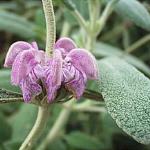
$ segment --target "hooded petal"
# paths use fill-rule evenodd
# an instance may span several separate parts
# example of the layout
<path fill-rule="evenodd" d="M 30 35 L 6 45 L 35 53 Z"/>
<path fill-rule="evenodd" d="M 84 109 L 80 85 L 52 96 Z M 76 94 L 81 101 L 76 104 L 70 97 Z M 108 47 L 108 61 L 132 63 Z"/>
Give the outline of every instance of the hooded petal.
<path fill-rule="evenodd" d="M 53 58 L 49 59 L 47 66 L 45 69 L 45 75 L 44 82 L 46 87 L 48 99 L 49 103 L 50 102 L 55 98 L 57 90 L 58 90 L 58 87 L 59 89 L 61 85 L 62 71 L 62 62 L 63 64 L 62 57 L 60 51 L 56 50 L 54 53 Z"/>
<path fill-rule="evenodd" d="M 73 94 L 76 99 L 80 99 L 83 94 L 83 92 L 84 92 L 87 80 L 86 75 L 81 73 L 82 72 L 80 72 L 76 70 L 75 78 L 69 82 L 65 84 L 65 86 L 69 91 L 73 93 Z"/>
<path fill-rule="evenodd" d="M 73 49 L 73 50 L 69 52 L 65 59 L 67 62 L 68 60 L 71 61 L 72 65 L 74 65 L 76 68 L 77 69 L 81 72 L 84 72 L 86 75 L 88 79 L 97 79 L 98 73 L 97 65 L 96 64 L 96 60 L 95 58 L 91 53 L 84 49 Z"/>
<path fill-rule="evenodd" d="M 6 56 L 4 66 L 7 67 L 11 67 L 17 55 L 21 52 L 25 50 L 27 50 L 31 48 L 33 48 L 32 45 L 26 42 L 22 41 L 17 41 L 19 42 L 16 42 L 10 46 L 10 47 Z"/>
<path fill-rule="evenodd" d="M 65 37 L 62 38 L 60 38 L 55 44 L 55 49 L 61 49 L 59 50 L 63 49 L 65 53 L 67 53 L 73 49 L 76 48 L 76 44 L 73 42 L 74 41 L 69 38 Z"/>
<path fill-rule="evenodd" d="M 40 62 L 43 58 L 43 53 L 39 51 L 35 50 L 32 49 L 31 51 L 31 49 L 29 50 L 24 51 L 17 55 L 17 56 L 13 64 L 12 69 L 11 80 L 14 85 L 18 85 L 21 80 L 25 78 L 26 78 L 26 77 L 39 62 L 40 64 Z M 40 57 L 42 57 L 41 59 L 40 61 Z"/>

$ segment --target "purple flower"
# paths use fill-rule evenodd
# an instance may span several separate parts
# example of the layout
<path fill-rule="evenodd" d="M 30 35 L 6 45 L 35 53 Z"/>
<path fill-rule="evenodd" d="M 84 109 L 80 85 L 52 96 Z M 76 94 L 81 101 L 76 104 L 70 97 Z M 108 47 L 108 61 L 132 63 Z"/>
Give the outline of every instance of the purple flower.
<path fill-rule="evenodd" d="M 46 89 L 47 96 L 48 102 L 52 102 L 55 98 L 58 90 L 62 85 L 67 89 L 72 92 L 74 96 L 78 99 L 82 96 L 88 79 L 97 79 L 97 72 L 96 61 L 92 54 L 88 52 L 88 51 L 84 49 L 76 48 L 76 46 L 72 40 L 68 38 L 60 38 L 56 43 L 54 47 L 53 57 L 49 58 L 45 55 L 44 51 L 38 49 L 38 45 L 34 42 L 31 44 L 21 41 L 15 43 L 11 45 L 9 49 L 6 57 L 4 67 L 12 67 L 11 78 L 11 82 L 15 85 L 20 87 L 22 91 L 25 102 L 29 102 L 35 96 L 39 95 L 43 89 Z"/>
<path fill-rule="evenodd" d="M 63 61 L 61 55 L 61 53 L 60 52 L 56 50 L 55 52 L 54 50 L 53 57 L 47 60 L 46 63 L 45 67 L 44 68 L 44 72 L 43 83 L 45 87 L 47 92 L 47 96 L 48 102 L 52 102 L 55 98 L 57 93 L 57 91 L 60 87 L 61 86 L 62 70 L 62 65 Z"/>
<path fill-rule="evenodd" d="M 64 84 L 67 89 L 72 92 L 74 96 L 78 99 L 81 97 L 84 91 L 86 85 L 87 79 L 97 79 L 98 75 L 97 67 L 96 64 L 96 60 L 93 55 L 86 50 L 84 49 L 76 48 L 76 46 L 74 42 L 71 39 L 67 38 L 62 38 L 58 40 L 55 45 L 55 51 L 60 51 L 62 55 L 63 60 L 62 71 L 62 84 Z"/>
<path fill-rule="evenodd" d="M 6 67 L 12 67 L 11 77 L 11 81 L 13 85 L 15 85 L 20 86 L 20 87 L 22 91 L 25 102 L 29 102 L 33 96 L 35 96 L 42 92 L 42 89 L 38 82 L 39 80 L 43 75 L 42 76 L 43 70 L 43 66 L 45 62 L 45 55 L 43 51 L 39 50 L 38 49 L 37 45 L 34 41 L 32 44 L 30 44 L 26 42 L 20 41 L 11 45 L 6 56 L 5 62 L 4 65 Z"/>

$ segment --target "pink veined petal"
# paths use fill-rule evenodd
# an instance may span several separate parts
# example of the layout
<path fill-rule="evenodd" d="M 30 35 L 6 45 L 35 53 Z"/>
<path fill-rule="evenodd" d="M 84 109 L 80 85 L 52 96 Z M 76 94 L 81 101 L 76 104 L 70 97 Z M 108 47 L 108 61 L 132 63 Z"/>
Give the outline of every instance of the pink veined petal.
<path fill-rule="evenodd" d="M 95 58 L 91 53 L 84 49 L 82 49 L 76 48 L 78 49 L 73 49 L 73 50 L 69 52 L 65 59 L 66 61 L 70 59 L 70 61 L 76 68 L 77 69 L 81 72 L 84 72 L 86 75 L 88 79 L 97 79 L 98 77 L 98 72 L 96 60 Z"/>
<path fill-rule="evenodd" d="M 30 101 L 32 97 L 32 93 L 30 88 L 30 84 L 29 84 L 28 80 L 25 79 L 23 80 L 19 83 L 19 85 L 22 91 L 24 101 L 27 102 L 29 102 Z"/>
<path fill-rule="evenodd" d="M 7 67 L 11 67 L 17 55 L 21 52 L 25 50 L 27 50 L 33 47 L 32 46 L 32 45 L 26 42 L 22 41 L 17 41 L 19 42 L 16 42 L 10 46 L 10 47 L 6 56 L 4 66 Z"/>
<path fill-rule="evenodd" d="M 41 93 L 42 89 L 40 85 L 34 81 L 31 81 L 33 80 L 29 77 L 31 76 L 28 76 L 20 82 L 19 85 L 22 91 L 24 100 L 26 102 L 30 102 L 33 96 L 35 96 Z"/>
<path fill-rule="evenodd" d="M 45 65 L 46 61 L 46 56 L 44 52 L 45 51 L 39 50 L 35 50 L 33 51 L 35 59 L 39 64 L 44 65 Z"/>
<path fill-rule="evenodd" d="M 76 74 L 76 68 L 72 65 L 70 64 L 72 63 L 67 63 L 63 65 L 63 76 L 62 81 L 65 83 L 70 81 L 74 79 Z"/>
<path fill-rule="evenodd" d="M 53 102 L 54 98 L 55 99 L 57 92 L 57 90 L 61 87 L 59 86 L 52 86 L 50 83 L 47 89 L 47 95 L 48 101 L 49 103 Z"/>
<path fill-rule="evenodd" d="M 31 43 L 32 47 L 37 50 L 38 50 L 38 46 L 36 42 L 35 41 Z"/>
<path fill-rule="evenodd" d="M 67 53 L 73 49 L 76 48 L 76 44 L 74 43 L 72 39 L 65 37 L 61 38 L 55 43 L 55 49 L 65 49 L 63 50 Z"/>
<path fill-rule="evenodd" d="M 45 76 L 44 83 L 46 87 L 48 98 L 48 102 L 52 102 L 54 99 L 56 95 L 56 93 L 58 89 L 58 87 L 59 89 L 61 85 L 62 71 L 62 64 L 63 62 L 62 57 L 60 51 L 56 50 L 54 53 L 53 58 L 51 59 L 49 59 L 47 66 L 45 70 L 46 70 L 45 72 Z"/>
<path fill-rule="evenodd" d="M 43 81 L 44 81 L 44 84 L 46 88 L 48 100 L 48 102 L 52 102 L 54 99 L 56 95 L 57 89 L 61 86 L 57 84 L 55 84 L 55 74 L 53 74 L 53 69 L 49 67 L 47 67 L 45 73 L 45 77 Z M 50 66 L 53 67 L 53 66 L 54 65 Z"/>
<path fill-rule="evenodd" d="M 76 74 L 74 79 L 69 82 L 65 84 L 65 86 L 69 91 L 73 93 L 73 94 L 76 99 L 80 99 L 84 92 L 86 85 L 86 83 L 87 79 L 85 74 L 83 74 L 80 72 L 76 70 Z"/>
<path fill-rule="evenodd" d="M 33 71 L 36 76 L 38 79 L 42 79 L 44 76 L 44 68 L 41 64 L 37 64 L 34 68 Z"/>
<path fill-rule="evenodd" d="M 63 61 L 61 53 L 59 50 L 55 50 L 53 54 L 54 63 L 53 68 L 54 66 L 54 72 L 53 72 L 55 75 L 55 80 L 54 84 L 59 85 L 61 84 L 62 76 L 62 69 Z"/>
<path fill-rule="evenodd" d="M 26 77 L 36 65 L 37 63 L 37 61 L 35 59 L 35 51 L 37 50 L 27 50 L 25 51 L 21 52 L 23 53 L 18 54 L 14 62 L 12 67 L 11 80 L 14 85 L 18 85 L 20 81 Z"/>

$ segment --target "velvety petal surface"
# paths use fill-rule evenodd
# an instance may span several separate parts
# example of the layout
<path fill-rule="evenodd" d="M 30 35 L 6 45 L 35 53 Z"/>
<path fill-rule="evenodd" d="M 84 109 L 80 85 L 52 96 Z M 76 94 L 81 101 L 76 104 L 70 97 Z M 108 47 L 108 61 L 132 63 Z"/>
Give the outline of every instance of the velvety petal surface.
<path fill-rule="evenodd" d="M 37 50 L 38 50 L 38 46 L 36 42 L 33 42 L 31 43 L 32 47 L 33 48 Z"/>
<path fill-rule="evenodd" d="M 53 58 L 49 59 L 48 63 L 47 61 L 47 66 L 45 68 L 45 76 L 44 81 L 46 88 L 47 92 L 48 102 L 52 102 L 54 99 L 56 95 L 56 93 L 58 89 L 58 87 L 59 89 L 61 85 L 62 71 L 62 65 L 63 61 L 62 58 L 60 51 L 57 51 L 57 49 L 54 53 Z"/>
<path fill-rule="evenodd" d="M 84 72 L 86 75 L 88 79 L 97 79 L 98 74 L 97 67 L 96 59 L 95 58 L 91 53 L 84 49 L 82 49 L 76 48 L 78 49 L 74 49 L 69 52 L 65 59 L 67 61 L 69 61 L 73 64 L 72 65 L 76 67 L 76 69 L 80 71 L 80 72 Z"/>
<path fill-rule="evenodd" d="M 19 42 L 16 42 L 10 46 L 10 47 L 6 56 L 4 66 L 7 67 L 11 67 L 17 55 L 21 52 L 25 50 L 29 50 L 29 49 L 34 47 L 30 44 L 26 42 L 22 41 L 17 41 Z"/>
<path fill-rule="evenodd" d="M 59 50 L 63 49 L 65 54 L 66 53 L 67 53 L 73 49 L 76 48 L 76 44 L 73 42 L 74 41 L 69 38 L 65 37 L 61 38 L 55 43 L 55 49 L 61 49 Z"/>
<path fill-rule="evenodd" d="M 24 100 L 26 102 L 30 102 L 33 96 L 35 96 L 41 93 L 42 91 L 42 90 L 41 86 L 37 83 L 36 84 L 37 80 L 37 78 L 35 77 L 36 79 L 35 81 L 32 79 L 34 77 L 30 78 L 32 76 L 33 76 L 35 75 L 32 75 L 32 73 L 24 79 L 19 83 L 19 85 L 22 91 Z"/>
<path fill-rule="evenodd" d="M 69 91 L 73 93 L 73 94 L 76 99 L 80 99 L 83 94 L 83 92 L 84 92 L 87 80 L 86 75 L 83 74 L 76 70 L 75 77 L 74 79 L 69 82 L 65 84 L 65 86 Z"/>
<path fill-rule="evenodd" d="M 43 58 L 43 54 L 45 53 L 32 49 L 24 51 L 17 55 L 17 56 L 13 64 L 12 69 L 11 80 L 14 85 L 18 85 L 21 80 L 25 78 L 26 78 L 26 77 L 38 63 L 42 63 L 41 62 Z M 41 58 L 42 56 L 42 59 Z"/>
<path fill-rule="evenodd" d="M 63 77 L 62 81 L 65 83 L 66 83 L 74 79 L 75 77 L 76 70 L 75 67 L 70 64 L 67 64 L 63 66 Z"/>

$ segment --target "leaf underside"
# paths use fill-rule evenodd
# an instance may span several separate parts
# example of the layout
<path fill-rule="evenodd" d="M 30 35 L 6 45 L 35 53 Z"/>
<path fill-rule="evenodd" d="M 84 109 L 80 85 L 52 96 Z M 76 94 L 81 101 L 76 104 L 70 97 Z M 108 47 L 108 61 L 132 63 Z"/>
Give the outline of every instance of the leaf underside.
<path fill-rule="evenodd" d="M 12 92 L 7 90 L 3 89 L 0 88 L 0 101 L 7 101 L 7 100 L 11 101 L 12 99 L 12 101 L 18 98 L 21 99 L 22 97 L 23 96 L 19 93 Z"/>
<path fill-rule="evenodd" d="M 109 58 L 103 59 L 100 61 L 98 63 L 100 70 L 100 74 L 99 87 L 104 99 L 105 100 L 108 111 L 116 122 L 118 126 L 131 136 L 137 141 L 144 144 L 149 144 L 150 142 L 150 80 L 135 68 L 124 61 L 116 57 L 111 57 Z"/>

